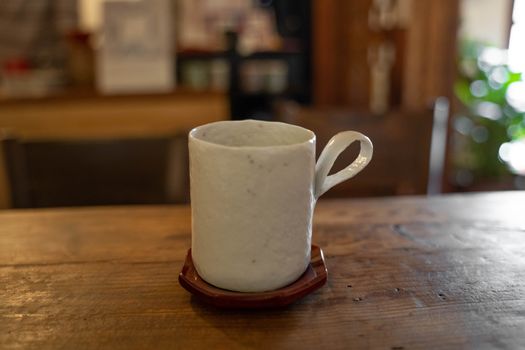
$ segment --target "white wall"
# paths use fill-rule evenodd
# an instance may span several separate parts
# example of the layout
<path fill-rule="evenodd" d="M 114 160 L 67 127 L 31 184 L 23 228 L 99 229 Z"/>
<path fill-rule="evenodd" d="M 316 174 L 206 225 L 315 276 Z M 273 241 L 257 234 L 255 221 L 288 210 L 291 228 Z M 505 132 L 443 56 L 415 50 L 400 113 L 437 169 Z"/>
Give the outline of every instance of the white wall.
<path fill-rule="evenodd" d="M 460 36 L 463 38 L 474 39 L 494 45 L 501 48 L 506 48 L 508 45 L 508 33 L 510 26 L 510 17 L 512 0 L 462 0 L 460 5 L 461 17 Z"/>
<path fill-rule="evenodd" d="M 78 2 L 79 10 L 80 28 L 86 31 L 91 32 L 95 32 L 99 30 L 101 26 L 102 16 L 102 4 L 105 0 L 79 0 Z"/>

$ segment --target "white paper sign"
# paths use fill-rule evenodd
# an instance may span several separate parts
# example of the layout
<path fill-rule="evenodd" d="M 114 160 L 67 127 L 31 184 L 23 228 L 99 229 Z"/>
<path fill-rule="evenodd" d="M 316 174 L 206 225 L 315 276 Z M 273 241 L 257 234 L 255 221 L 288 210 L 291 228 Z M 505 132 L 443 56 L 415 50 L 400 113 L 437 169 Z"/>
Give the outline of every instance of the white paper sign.
<path fill-rule="evenodd" d="M 173 90 L 175 83 L 175 69 L 171 0 L 113 1 L 104 2 L 103 13 L 102 46 L 98 53 L 97 62 L 97 86 L 101 92 L 110 94 L 117 93 L 166 92 Z"/>

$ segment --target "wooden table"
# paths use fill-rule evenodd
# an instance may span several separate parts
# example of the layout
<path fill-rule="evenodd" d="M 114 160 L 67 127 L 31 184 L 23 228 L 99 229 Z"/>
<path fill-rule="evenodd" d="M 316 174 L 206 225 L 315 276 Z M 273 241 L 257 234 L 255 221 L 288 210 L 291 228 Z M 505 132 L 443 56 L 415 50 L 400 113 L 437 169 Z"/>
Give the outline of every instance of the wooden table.
<path fill-rule="evenodd" d="M 324 248 L 330 279 L 322 289 L 286 309 L 255 311 L 223 311 L 201 304 L 178 285 L 177 277 L 190 242 L 190 212 L 188 207 L 127 207 L 5 211 L 0 213 L 0 349 L 36 348 L 40 349 L 147 348 L 216 349 L 252 348 L 271 349 L 285 348 L 340 349 L 372 347 L 382 349 L 491 348 L 513 349 L 525 347 L 525 192 L 487 194 L 328 201 L 318 203 L 314 228 L 314 241 Z"/>

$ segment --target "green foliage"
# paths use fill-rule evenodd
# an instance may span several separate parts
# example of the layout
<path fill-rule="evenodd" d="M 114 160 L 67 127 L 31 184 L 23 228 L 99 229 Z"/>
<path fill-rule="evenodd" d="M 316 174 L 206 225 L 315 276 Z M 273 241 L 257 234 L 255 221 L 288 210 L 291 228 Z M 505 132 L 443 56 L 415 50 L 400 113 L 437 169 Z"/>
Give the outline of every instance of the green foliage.
<path fill-rule="evenodd" d="M 461 112 L 455 117 L 454 125 L 457 132 L 455 136 L 455 151 L 454 164 L 457 169 L 465 169 L 471 172 L 474 177 L 480 178 L 495 177 L 508 173 L 507 166 L 498 158 L 498 152 L 501 144 L 525 137 L 525 112 L 516 110 L 509 102 L 507 96 L 508 87 L 513 83 L 522 81 L 521 73 L 512 72 L 506 64 L 504 57 L 505 52 L 495 48 L 491 48 L 474 41 L 463 41 L 460 45 L 460 56 L 458 62 L 458 78 L 454 86 L 455 95 L 463 107 Z"/>

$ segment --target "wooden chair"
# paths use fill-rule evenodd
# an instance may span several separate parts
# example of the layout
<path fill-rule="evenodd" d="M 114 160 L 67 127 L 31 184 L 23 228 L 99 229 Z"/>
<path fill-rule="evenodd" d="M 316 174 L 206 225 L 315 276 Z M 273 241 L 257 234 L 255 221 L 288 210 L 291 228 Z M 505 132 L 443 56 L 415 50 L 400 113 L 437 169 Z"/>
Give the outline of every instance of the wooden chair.
<path fill-rule="evenodd" d="M 187 139 L 186 135 L 169 137 L 108 139 L 40 140 L 24 140 L 4 134 L 0 142 L 6 169 L 12 207 L 19 208 L 97 205 L 180 203 L 188 202 L 189 198 Z"/>
<path fill-rule="evenodd" d="M 395 111 L 384 115 L 374 115 L 367 113 L 358 113 L 343 109 L 306 107 L 290 102 L 279 102 L 275 107 L 277 118 L 282 121 L 302 126 L 315 132 L 317 136 L 317 155 L 321 151 L 332 136 L 341 131 L 348 130 L 356 130 L 368 136 L 374 144 L 374 155 L 370 164 L 354 178 L 335 187 L 325 195 L 335 197 L 358 196 L 377 196 L 407 194 L 431 194 L 440 192 L 444 163 L 448 110 L 448 101 L 444 98 L 439 98 L 433 109 L 416 112 Z M 340 170 L 349 164 L 357 156 L 359 146 L 355 144 L 341 154 L 334 166 L 333 172 Z"/>

